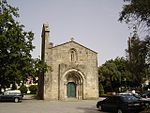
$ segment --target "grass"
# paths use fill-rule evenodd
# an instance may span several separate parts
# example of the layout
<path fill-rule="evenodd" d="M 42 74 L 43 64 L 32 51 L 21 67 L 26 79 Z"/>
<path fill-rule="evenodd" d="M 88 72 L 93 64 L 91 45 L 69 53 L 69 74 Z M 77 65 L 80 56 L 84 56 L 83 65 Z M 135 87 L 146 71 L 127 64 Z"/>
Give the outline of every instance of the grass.
<path fill-rule="evenodd" d="M 25 95 L 37 96 L 37 94 L 33 94 L 28 93 L 24 94 Z"/>

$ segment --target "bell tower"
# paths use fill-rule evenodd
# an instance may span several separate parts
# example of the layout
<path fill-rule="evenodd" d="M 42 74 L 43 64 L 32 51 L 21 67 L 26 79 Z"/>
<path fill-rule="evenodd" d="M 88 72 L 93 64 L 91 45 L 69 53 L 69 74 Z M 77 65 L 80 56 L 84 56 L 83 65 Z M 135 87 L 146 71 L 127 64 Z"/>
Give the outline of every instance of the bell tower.
<path fill-rule="evenodd" d="M 46 62 L 47 58 L 47 56 L 46 56 L 48 52 L 49 39 L 48 41 L 49 37 L 49 31 L 50 33 L 48 23 L 45 24 L 43 24 L 42 32 L 41 36 L 42 40 L 41 45 L 41 58 L 42 62 Z M 43 101 L 44 97 L 44 78 L 45 80 L 44 76 L 44 72 L 40 72 L 39 75 L 38 90 L 39 88 L 38 92 L 38 96 L 40 100 L 41 98 Z"/>
<path fill-rule="evenodd" d="M 48 23 L 44 23 L 46 24 L 43 24 L 42 33 L 41 35 L 42 41 L 41 47 L 42 45 L 41 50 L 41 58 L 44 62 L 46 60 L 45 57 L 45 56 L 47 53 L 47 51 L 49 43 L 49 34 L 50 30 L 49 32 L 49 27 Z"/>

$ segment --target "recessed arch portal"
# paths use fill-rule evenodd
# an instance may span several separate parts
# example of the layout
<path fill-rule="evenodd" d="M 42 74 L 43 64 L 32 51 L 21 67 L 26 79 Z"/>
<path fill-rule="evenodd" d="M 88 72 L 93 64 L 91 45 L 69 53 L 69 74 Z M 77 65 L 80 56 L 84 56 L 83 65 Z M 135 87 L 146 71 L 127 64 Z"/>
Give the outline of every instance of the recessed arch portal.
<path fill-rule="evenodd" d="M 74 69 L 70 69 L 72 70 L 67 71 L 64 76 L 65 88 L 65 93 L 66 91 L 65 95 L 67 96 L 64 96 L 68 98 L 72 97 L 70 98 L 74 97 L 72 98 L 82 99 L 84 98 L 83 95 L 84 78 L 84 76 L 81 72 Z"/>

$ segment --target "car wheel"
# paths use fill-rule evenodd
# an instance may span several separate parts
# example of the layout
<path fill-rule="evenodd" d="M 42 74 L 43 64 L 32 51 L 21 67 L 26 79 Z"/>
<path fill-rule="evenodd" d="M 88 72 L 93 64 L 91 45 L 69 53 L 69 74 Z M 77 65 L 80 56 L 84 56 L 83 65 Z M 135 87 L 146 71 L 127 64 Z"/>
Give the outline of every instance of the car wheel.
<path fill-rule="evenodd" d="M 118 108 L 117 113 L 123 113 L 121 109 L 119 109 Z"/>
<path fill-rule="evenodd" d="M 19 98 L 15 98 L 14 101 L 16 103 L 20 102 L 19 101 Z"/>

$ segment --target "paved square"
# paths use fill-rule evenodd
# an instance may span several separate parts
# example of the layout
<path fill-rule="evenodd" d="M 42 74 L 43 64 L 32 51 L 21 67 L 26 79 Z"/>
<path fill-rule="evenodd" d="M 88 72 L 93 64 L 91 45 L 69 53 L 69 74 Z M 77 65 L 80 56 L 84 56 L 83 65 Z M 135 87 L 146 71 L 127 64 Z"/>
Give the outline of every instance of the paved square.
<path fill-rule="evenodd" d="M 96 104 L 98 100 L 90 100 L 74 101 L 50 101 L 34 100 L 24 100 L 20 103 L 6 102 L 1 102 L 0 105 L 0 113 L 103 113 L 105 112 L 101 112 L 96 109 Z"/>

